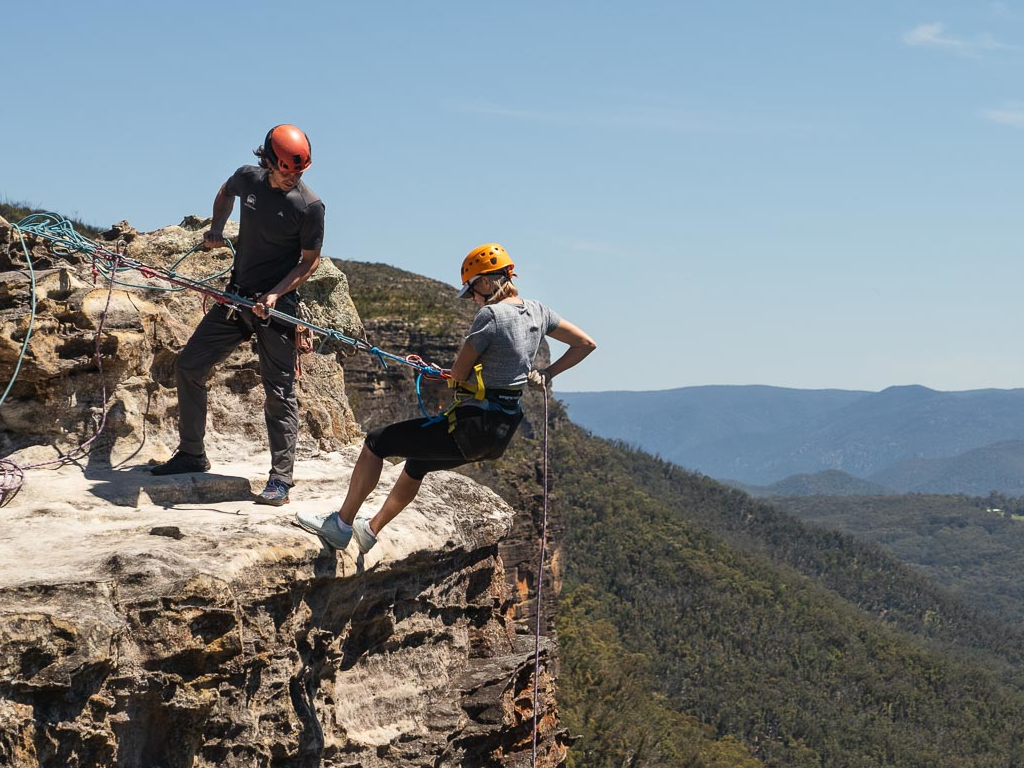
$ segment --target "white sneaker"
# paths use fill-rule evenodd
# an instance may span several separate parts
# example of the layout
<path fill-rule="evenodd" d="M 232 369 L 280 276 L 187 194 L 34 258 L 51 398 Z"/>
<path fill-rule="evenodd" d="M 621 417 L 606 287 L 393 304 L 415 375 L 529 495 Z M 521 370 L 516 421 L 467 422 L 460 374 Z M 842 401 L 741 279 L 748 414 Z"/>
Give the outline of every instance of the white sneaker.
<path fill-rule="evenodd" d="M 299 525 L 305 529 L 318 535 L 332 547 L 338 550 L 345 549 L 351 540 L 353 529 L 340 521 L 337 512 L 333 512 L 326 515 L 318 515 L 314 513 L 301 511 L 296 513 L 296 519 Z"/>
<path fill-rule="evenodd" d="M 361 553 L 367 553 L 377 542 L 377 537 L 372 531 L 370 525 L 370 518 L 365 518 L 356 517 L 353 523 L 352 530 L 358 548 Z"/>

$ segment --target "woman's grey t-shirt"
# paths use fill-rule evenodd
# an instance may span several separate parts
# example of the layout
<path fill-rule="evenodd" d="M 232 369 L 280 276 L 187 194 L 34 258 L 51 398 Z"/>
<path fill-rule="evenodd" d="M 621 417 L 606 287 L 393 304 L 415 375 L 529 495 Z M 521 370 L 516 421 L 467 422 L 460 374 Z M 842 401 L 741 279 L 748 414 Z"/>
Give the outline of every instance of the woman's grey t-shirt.
<path fill-rule="evenodd" d="M 483 365 L 482 373 L 485 388 L 522 388 L 526 383 L 542 338 L 556 328 L 562 320 L 557 313 L 534 300 L 524 300 L 522 304 L 502 302 L 482 307 L 476 315 L 465 340 L 480 354 L 479 362 Z"/>

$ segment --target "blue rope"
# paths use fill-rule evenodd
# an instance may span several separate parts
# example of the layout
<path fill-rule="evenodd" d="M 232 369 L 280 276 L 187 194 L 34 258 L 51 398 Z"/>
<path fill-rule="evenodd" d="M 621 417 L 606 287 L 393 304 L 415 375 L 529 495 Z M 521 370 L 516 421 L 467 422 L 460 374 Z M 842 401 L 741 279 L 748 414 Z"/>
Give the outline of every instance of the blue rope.
<path fill-rule="evenodd" d="M 30 290 L 31 302 L 28 326 L 24 341 L 21 349 L 11 378 L 3 394 L 0 398 L 0 407 L 4 403 L 13 386 L 18 375 L 31 338 L 36 312 L 36 278 L 32 261 L 28 247 L 22 238 L 22 245 L 30 276 Z"/>
<path fill-rule="evenodd" d="M 92 437 L 73 450 L 55 459 L 21 467 L 8 459 L 0 459 L 0 506 L 5 506 L 18 492 L 24 483 L 24 470 L 55 465 L 60 466 L 85 454 L 90 446 L 97 440 L 104 429 L 109 411 L 108 406 L 106 383 L 103 377 L 102 352 L 102 338 L 114 287 L 112 282 L 108 287 L 106 302 L 94 335 L 95 345 L 95 357 L 101 385 L 102 399 L 102 416 Z M 12 378 L 0 402 L 1 406 L 15 381 L 27 348 L 36 313 L 35 276 L 29 250 L 23 234 L 20 239 L 29 269 L 32 283 L 31 308 L 28 332 Z M 115 253 L 113 257 L 113 271 L 117 271 L 121 257 Z"/>
<path fill-rule="evenodd" d="M 123 266 L 112 272 L 103 261 L 94 258 L 94 266 L 99 273 L 112 282 L 122 287 L 169 292 L 178 292 L 190 289 L 190 285 L 159 286 L 118 280 L 114 275 L 119 272 L 137 271 L 137 267 L 132 265 Z M 201 242 L 187 251 L 170 267 L 166 270 L 168 274 L 177 276 L 175 270 L 183 261 L 203 247 Z M 205 285 L 230 273 L 231 267 L 229 266 L 222 270 L 193 281 L 199 285 Z M 234 247 L 230 241 L 225 241 L 232 255 L 232 262 L 234 257 Z"/>
<path fill-rule="evenodd" d="M 421 370 L 416 376 L 415 386 L 418 404 L 422 414 L 428 421 L 422 426 L 427 426 L 443 419 L 445 415 L 446 411 L 440 413 L 433 416 L 428 412 L 423 400 L 421 389 L 421 382 L 425 374 Z"/>
<path fill-rule="evenodd" d="M 79 234 L 68 220 L 58 215 L 49 213 L 33 213 L 24 218 L 15 226 L 23 231 L 51 241 L 55 246 L 52 250 L 59 255 L 65 256 L 75 253 L 84 253 L 91 257 L 93 266 L 99 274 L 115 284 L 123 287 L 172 292 L 182 291 L 191 286 L 184 285 L 169 287 L 156 286 L 118 280 L 114 275 L 129 271 L 137 271 L 138 263 L 122 258 L 123 264 L 115 269 L 111 269 L 109 264 L 116 254 L 105 247 Z M 202 248 L 204 244 L 200 243 L 185 252 L 167 271 L 168 274 L 177 276 L 175 269 L 190 256 Z M 230 272 L 230 266 L 220 271 L 195 280 L 199 284 L 205 284 L 222 277 Z M 226 241 L 228 247 L 234 257 L 234 246 L 230 241 Z"/>

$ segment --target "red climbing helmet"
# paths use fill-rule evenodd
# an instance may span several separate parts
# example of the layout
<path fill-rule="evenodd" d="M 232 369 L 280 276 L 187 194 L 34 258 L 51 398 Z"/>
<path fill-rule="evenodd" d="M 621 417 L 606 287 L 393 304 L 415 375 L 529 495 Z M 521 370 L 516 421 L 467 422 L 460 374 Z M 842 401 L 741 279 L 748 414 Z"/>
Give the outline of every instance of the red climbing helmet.
<path fill-rule="evenodd" d="M 457 296 L 464 297 L 470 293 L 472 280 L 483 274 L 501 272 L 510 279 L 513 275 L 514 264 L 508 253 L 499 243 L 487 243 L 473 249 L 463 260 L 461 271 L 462 288 Z"/>
<path fill-rule="evenodd" d="M 306 134 L 294 125 L 284 124 L 273 127 L 268 131 L 263 145 L 255 153 L 260 159 L 260 166 L 271 167 L 285 173 L 296 173 L 304 171 L 311 166 L 311 145 Z"/>

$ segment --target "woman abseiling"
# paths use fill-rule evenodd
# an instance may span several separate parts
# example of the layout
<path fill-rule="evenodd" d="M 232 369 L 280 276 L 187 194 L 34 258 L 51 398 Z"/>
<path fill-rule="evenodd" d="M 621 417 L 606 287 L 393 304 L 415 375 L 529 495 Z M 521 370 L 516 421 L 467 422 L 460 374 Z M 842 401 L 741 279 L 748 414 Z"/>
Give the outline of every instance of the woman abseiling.
<path fill-rule="evenodd" d="M 375 429 L 367 435 L 340 510 L 325 515 L 299 511 L 295 516 L 302 527 L 321 536 L 332 547 L 343 550 L 354 537 L 359 550 L 364 553 L 374 546 L 382 529 L 414 499 L 426 473 L 502 456 L 523 417 L 519 401 L 525 386 L 545 388 L 553 377 L 578 364 L 597 347 L 585 332 L 539 302 L 521 298 L 512 280 L 514 263 L 500 244 L 488 243 L 473 249 L 462 262 L 460 297 L 473 299 L 479 308 L 450 372 L 457 392 L 452 405 L 441 417 L 413 419 Z M 371 517 L 356 514 L 380 479 L 384 458 L 403 457 L 406 465 L 379 511 Z M 565 352 L 544 371 L 532 367 L 544 335 L 569 345 Z"/>

